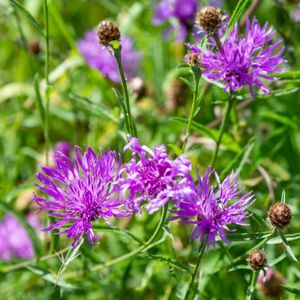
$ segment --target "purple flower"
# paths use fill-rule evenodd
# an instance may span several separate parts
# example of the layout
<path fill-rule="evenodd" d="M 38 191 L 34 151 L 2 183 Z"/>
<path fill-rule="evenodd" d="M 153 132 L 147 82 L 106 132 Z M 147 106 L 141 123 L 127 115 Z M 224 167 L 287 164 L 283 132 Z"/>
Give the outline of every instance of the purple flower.
<path fill-rule="evenodd" d="M 295 20 L 293 21 L 300 22 L 300 4 L 294 11 L 292 15 L 292 18 Z"/>
<path fill-rule="evenodd" d="M 99 44 L 96 33 L 93 31 L 89 31 L 85 33 L 84 38 L 78 41 L 77 44 L 80 51 L 84 57 L 88 65 L 100 71 L 102 75 L 108 78 L 114 82 L 119 83 L 120 81 L 117 65 L 113 56 L 112 56 L 107 48 Z M 139 62 L 141 57 L 140 53 L 133 49 L 133 43 L 131 39 L 126 36 L 122 36 L 121 39 L 122 50 L 121 52 L 123 65 L 126 76 L 128 80 L 129 80 L 138 75 L 138 70 Z"/>
<path fill-rule="evenodd" d="M 186 37 L 188 29 L 192 27 L 193 21 L 197 11 L 197 0 L 164 0 L 155 5 L 155 13 L 153 19 L 153 24 L 159 25 L 167 20 L 173 22 L 173 23 L 167 31 L 165 36 L 169 36 L 173 31 L 177 32 L 177 42 L 182 42 Z"/>
<path fill-rule="evenodd" d="M 95 237 L 92 227 L 92 223 L 100 218 L 110 225 L 109 219 L 127 217 L 132 213 L 125 208 L 124 203 L 119 196 L 119 188 L 118 181 L 120 177 L 121 158 L 118 158 L 115 152 L 101 150 L 97 157 L 90 147 L 82 155 L 80 148 L 76 147 L 74 150 L 75 158 L 73 163 L 67 156 L 62 155 L 56 159 L 56 166 L 52 167 L 45 166 L 41 168 L 42 172 L 38 173 L 37 177 L 42 184 L 37 186 L 41 191 L 48 195 L 51 199 L 41 198 L 35 195 L 34 199 L 39 206 L 44 210 L 48 210 L 50 216 L 56 217 L 56 222 L 44 230 L 51 230 L 64 227 L 64 230 L 59 232 L 59 234 L 66 234 L 69 238 L 74 239 L 72 246 L 75 246 L 79 239 L 86 234 L 89 242 L 92 243 L 100 237 Z"/>
<path fill-rule="evenodd" d="M 30 238 L 27 232 L 15 217 L 11 215 L 6 215 L 2 221 L 0 221 L 0 259 L 8 261 L 14 258 L 31 259 L 34 257 L 34 249 Z M 36 220 L 32 214 L 28 219 L 29 224 L 36 228 L 40 224 Z"/>
<path fill-rule="evenodd" d="M 191 163 L 183 156 L 178 157 L 177 159 L 173 160 L 168 156 L 165 145 L 155 146 L 153 151 L 146 146 L 140 146 L 138 138 L 130 138 L 130 141 L 124 150 L 130 150 L 132 154 L 132 159 L 124 166 L 123 171 L 126 177 L 121 182 L 123 193 L 128 193 L 128 198 L 127 200 L 128 206 L 136 211 L 140 211 L 140 206 L 142 202 L 147 201 L 148 203 L 146 207 L 149 213 L 153 213 L 162 207 L 172 198 L 177 203 L 187 193 L 191 192 L 192 178 L 190 174 L 191 168 Z"/>
<path fill-rule="evenodd" d="M 177 205 L 179 209 L 172 211 L 176 214 L 170 220 L 182 219 L 181 224 L 192 224 L 196 226 L 191 236 L 192 240 L 200 238 L 202 242 L 207 241 L 207 248 L 210 244 L 215 246 L 217 236 L 225 242 L 228 242 L 225 234 L 225 230 L 229 230 L 228 225 L 233 224 L 246 225 L 243 220 L 248 216 L 246 209 L 254 202 L 252 193 L 248 193 L 241 197 L 242 192 L 239 188 L 236 178 L 233 173 L 225 178 L 225 180 L 221 183 L 216 172 L 213 172 L 217 183 L 216 188 L 210 184 L 211 168 L 208 168 L 203 178 L 198 175 L 198 187 L 194 186 L 194 192 L 190 196 L 185 198 Z"/>
<path fill-rule="evenodd" d="M 229 92 L 235 92 L 240 88 L 247 85 L 253 98 L 255 97 L 254 86 L 258 87 L 263 93 L 269 93 L 268 88 L 262 83 L 261 79 L 272 80 L 277 79 L 269 74 L 283 71 L 282 65 L 286 62 L 281 56 L 284 50 L 281 39 L 272 44 L 275 33 L 272 27 L 268 27 L 267 22 L 262 28 L 255 17 L 251 23 L 247 19 L 246 28 L 246 32 L 244 37 L 239 36 L 238 28 L 237 24 L 223 44 L 220 51 L 208 50 L 204 52 L 202 60 L 202 66 L 204 67 L 203 74 L 210 80 L 223 82 L 225 85 L 224 91 Z"/>
<path fill-rule="evenodd" d="M 63 155 L 67 157 L 70 157 L 71 155 L 71 144 L 69 142 L 65 141 L 60 141 L 55 145 L 54 152 L 53 150 L 54 154 L 53 155 L 55 162 L 58 157 L 58 160 L 60 156 Z"/>

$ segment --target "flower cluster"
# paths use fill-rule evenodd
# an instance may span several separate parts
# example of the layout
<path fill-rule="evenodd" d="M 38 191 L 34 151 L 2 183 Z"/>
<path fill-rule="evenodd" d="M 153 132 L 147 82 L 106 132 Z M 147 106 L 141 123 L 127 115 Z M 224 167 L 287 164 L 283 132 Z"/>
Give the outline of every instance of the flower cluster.
<path fill-rule="evenodd" d="M 84 57 L 88 65 L 100 71 L 102 75 L 108 78 L 114 82 L 119 83 L 120 79 L 118 71 L 116 62 L 114 58 L 109 51 L 107 47 L 100 45 L 95 32 L 93 31 L 89 31 L 85 33 L 84 38 L 78 41 L 77 44 L 80 51 Z M 138 75 L 138 71 L 139 61 L 141 57 L 140 53 L 133 49 L 133 43 L 131 39 L 126 36 L 122 36 L 120 40 L 122 47 L 122 52 L 121 52 L 124 69 L 127 79 L 131 79 Z"/>
<path fill-rule="evenodd" d="M 215 46 L 202 52 L 201 66 L 203 67 L 203 73 L 209 80 L 222 82 L 225 86 L 223 90 L 229 93 L 236 91 L 244 86 L 247 86 L 253 98 L 255 97 L 254 87 L 258 87 L 263 93 L 269 93 L 269 89 L 263 84 L 262 80 L 275 80 L 276 78 L 270 74 L 283 71 L 283 65 L 286 61 L 282 56 L 284 49 L 282 39 L 272 43 L 275 36 L 275 30 L 266 23 L 262 28 L 255 17 L 251 22 L 247 19 L 245 36 L 240 36 L 237 23 L 234 28 L 230 33 L 226 39 L 221 45 L 221 49 L 217 49 L 215 41 L 211 37 L 209 45 Z M 190 51 L 199 54 L 201 51 L 196 45 L 189 45 Z M 224 28 L 221 28 L 219 32 L 224 32 Z"/>
<path fill-rule="evenodd" d="M 109 225 L 112 218 L 121 218 L 128 217 L 135 213 L 141 213 L 141 209 L 144 204 L 149 213 L 156 212 L 172 199 L 175 209 L 173 219 L 183 218 L 182 224 L 195 224 L 196 228 L 192 235 L 192 240 L 199 237 L 203 240 L 207 239 L 209 244 L 215 244 L 217 235 L 226 242 L 225 232 L 229 224 L 245 224 L 243 220 L 248 216 L 246 210 L 252 202 L 253 197 L 251 193 L 241 196 L 241 191 L 238 187 L 237 178 L 232 175 L 229 176 L 221 183 L 216 173 L 217 188 L 212 187 L 209 181 L 211 170 L 207 171 L 204 177 L 198 177 L 198 188 L 194 183 L 191 173 L 191 162 L 182 155 L 173 160 L 168 156 L 165 145 L 155 146 L 153 150 L 145 146 L 141 146 L 137 138 L 129 137 L 129 143 L 125 146 L 124 151 L 130 151 L 132 156 L 129 162 L 122 164 L 121 158 L 114 152 L 101 150 L 98 156 L 89 147 L 84 153 L 76 146 L 74 152 L 75 157 L 73 161 L 62 153 L 56 153 L 56 166 L 43 166 L 37 176 L 42 185 L 36 185 L 41 191 L 48 195 L 49 199 L 35 195 L 34 200 L 44 210 L 49 211 L 49 215 L 55 217 L 56 222 L 44 230 L 62 229 L 58 234 L 65 234 L 74 241 L 73 246 L 77 244 L 79 239 L 86 235 L 90 244 L 98 239 L 93 230 L 93 222 L 102 219 Z"/>
<path fill-rule="evenodd" d="M 30 238 L 27 232 L 16 218 L 12 215 L 7 214 L 0 222 L 0 259 L 8 261 L 14 258 L 31 259 L 34 257 L 34 249 Z M 39 222 L 36 215 L 28 215 L 27 220 L 29 224 L 33 227 L 37 229 L 40 227 Z"/>

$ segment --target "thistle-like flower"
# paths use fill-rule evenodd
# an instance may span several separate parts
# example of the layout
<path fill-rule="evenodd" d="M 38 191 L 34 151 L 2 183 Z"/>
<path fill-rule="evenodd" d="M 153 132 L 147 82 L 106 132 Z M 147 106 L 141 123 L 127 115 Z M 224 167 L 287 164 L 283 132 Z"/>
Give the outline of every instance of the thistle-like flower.
<path fill-rule="evenodd" d="M 211 245 L 215 246 L 217 236 L 225 242 L 229 242 L 226 237 L 225 230 L 229 230 L 228 225 L 232 224 L 241 225 L 247 225 L 243 220 L 249 216 L 246 210 L 254 201 L 252 193 L 248 193 L 241 197 L 242 192 L 236 178 L 233 173 L 226 177 L 224 181 L 220 182 L 219 178 L 216 172 L 212 172 L 209 167 L 203 177 L 198 174 L 198 187 L 194 186 L 194 192 L 188 197 L 186 197 L 179 202 L 177 210 L 172 211 L 176 215 L 170 218 L 171 220 L 182 219 L 181 224 L 191 224 L 196 226 L 191 236 L 191 240 L 200 238 L 202 242 L 207 242 L 207 247 Z M 210 182 L 211 173 L 214 173 L 217 184 L 217 186 L 213 187 Z"/>
<path fill-rule="evenodd" d="M 89 31 L 85 33 L 84 38 L 78 41 L 77 44 L 80 51 L 84 57 L 86 61 L 89 66 L 96 69 L 100 71 L 102 75 L 108 78 L 114 82 L 119 83 L 120 79 L 116 62 L 114 57 L 110 53 L 108 48 L 99 44 L 96 33 L 93 31 Z M 122 36 L 120 41 L 122 48 L 121 55 L 125 74 L 128 80 L 133 78 L 138 75 L 138 68 L 141 54 L 133 49 L 133 43 L 131 39 L 126 36 Z"/>
<path fill-rule="evenodd" d="M 140 211 L 140 205 L 145 201 L 149 202 L 146 206 L 149 213 L 153 213 L 165 205 L 171 198 L 177 203 L 186 194 L 191 192 L 192 178 L 190 174 L 191 168 L 191 164 L 183 155 L 173 160 L 168 156 L 164 145 L 156 146 L 153 151 L 146 146 L 141 146 L 137 138 L 131 138 L 124 150 L 130 150 L 132 154 L 132 158 L 128 163 L 124 165 L 124 172 L 125 176 L 121 183 L 123 194 L 126 195 L 128 206 L 136 211 Z"/>
<path fill-rule="evenodd" d="M 50 199 L 42 198 L 35 194 L 34 199 L 41 209 L 49 211 L 49 215 L 55 218 L 56 222 L 44 230 L 64 229 L 58 234 L 66 234 L 69 238 L 74 239 L 73 246 L 75 246 L 79 239 L 86 234 L 89 242 L 92 243 L 99 238 L 95 236 L 92 226 L 93 222 L 99 219 L 103 219 L 108 225 L 111 218 L 120 218 L 130 216 L 131 212 L 125 208 L 124 203 L 119 195 L 119 188 L 118 181 L 120 177 L 121 160 L 115 152 L 100 150 L 98 157 L 90 147 L 82 155 L 79 148 L 75 147 L 74 152 L 76 156 L 73 163 L 69 157 L 62 155 L 56 158 L 56 166 L 52 167 L 45 166 L 41 168 L 41 172 L 36 175 L 42 185 L 36 185 L 41 191 L 48 195 Z"/>
<path fill-rule="evenodd" d="M 30 259 L 34 257 L 34 249 L 30 237 L 26 231 L 20 223 L 14 216 L 10 215 L 6 215 L 0 222 L 0 259 L 8 261 L 14 258 Z M 27 219 L 28 219 L 28 223 L 34 227 L 39 227 L 39 222 L 35 215 L 29 215 Z"/>
<path fill-rule="evenodd" d="M 212 50 L 207 50 L 203 55 L 201 64 L 204 68 L 203 73 L 208 79 L 215 81 L 219 81 L 225 84 L 224 92 L 235 92 L 244 86 L 248 87 L 253 98 L 255 97 L 254 86 L 258 87 L 265 94 L 269 93 L 269 89 L 263 84 L 262 79 L 271 80 L 276 80 L 276 78 L 269 74 L 283 71 L 282 65 L 286 62 L 282 55 L 284 49 L 282 40 L 271 43 L 275 36 L 275 32 L 272 27 L 268 27 L 267 22 L 262 28 L 255 17 L 251 23 L 247 19 L 246 28 L 246 32 L 244 37 L 240 37 L 237 23 L 225 41 L 221 46 L 221 50 L 216 52 Z"/>

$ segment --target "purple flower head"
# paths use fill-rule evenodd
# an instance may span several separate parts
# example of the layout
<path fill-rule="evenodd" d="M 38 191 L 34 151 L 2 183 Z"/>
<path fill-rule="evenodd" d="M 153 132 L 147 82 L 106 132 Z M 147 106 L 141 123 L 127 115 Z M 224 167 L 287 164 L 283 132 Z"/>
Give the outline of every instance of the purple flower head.
<path fill-rule="evenodd" d="M 295 20 L 293 21 L 300 22 L 300 3 L 298 6 L 294 11 L 292 15 L 292 18 Z"/>
<path fill-rule="evenodd" d="M 14 216 L 10 215 L 6 215 L 3 220 L 0 221 L 0 259 L 8 261 L 14 258 L 31 259 L 34 257 L 34 249 L 30 237 L 26 231 L 20 223 Z M 39 226 L 35 219 L 34 221 L 32 216 L 30 216 L 30 220 L 28 219 L 29 224 L 33 225 L 33 227 Z M 32 222 L 33 221 L 36 223 L 32 224 Z"/>
<path fill-rule="evenodd" d="M 75 246 L 79 239 L 86 234 L 89 242 L 92 243 L 100 237 L 95 237 L 92 227 L 92 223 L 98 219 L 102 219 L 109 224 L 109 219 L 114 218 L 128 217 L 131 213 L 124 207 L 124 203 L 119 196 L 119 188 L 118 181 L 120 177 L 121 160 L 115 152 L 100 150 L 98 157 L 90 147 L 82 154 L 80 148 L 76 147 L 74 149 L 75 158 L 73 163 L 67 156 L 62 155 L 56 159 L 56 166 L 52 167 L 43 166 L 41 172 L 36 175 L 42 185 L 36 185 L 41 191 L 48 195 L 50 199 L 42 198 L 35 195 L 34 199 L 39 206 L 44 210 L 50 211 L 49 215 L 56 218 L 56 222 L 44 230 L 51 230 L 66 227 L 58 234 L 66 234 L 69 238 L 74 239 L 73 246 Z"/>
<path fill-rule="evenodd" d="M 80 51 L 84 57 L 88 65 L 100 71 L 102 75 L 108 78 L 114 82 L 119 83 L 120 81 L 117 65 L 114 57 L 110 53 L 108 49 L 100 44 L 94 31 L 89 31 L 85 33 L 84 38 L 78 41 L 77 44 Z M 133 43 L 131 39 L 126 36 L 122 36 L 121 39 L 122 50 L 121 53 L 124 70 L 127 78 L 129 80 L 138 75 L 138 71 L 139 63 L 141 57 L 140 53 L 133 49 Z"/>
<path fill-rule="evenodd" d="M 185 38 L 187 34 L 188 29 L 192 26 L 193 21 L 197 11 L 197 0 L 163 0 L 159 3 L 155 5 L 155 13 L 153 19 L 153 25 L 159 25 L 165 21 L 169 21 L 173 23 L 166 32 L 166 36 L 169 36 L 173 31 L 177 32 L 177 42 L 182 42 Z"/>
<path fill-rule="evenodd" d="M 225 85 L 224 91 L 229 92 L 235 92 L 244 86 L 248 86 L 252 97 L 255 97 L 254 88 L 256 86 L 264 93 L 269 93 L 268 88 L 262 83 L 261 79 L 272 80 L 277 79 L 269 74 L 283 71 L 282 65 L 286 62 L 282 55 L 284 49 L 282 40 L 272 43 L 275 33 L 272 27 L 268 27 L 267 22 L 262 28 L 255 17 L 251 23 L 247 19 L 246 26 L 246 32 L 244 37 L 240 37 L 237 24 L 224 42 L 220 51 L 208 50 L 204 52 L 202 60 L 202 66 L 204 67 L 203 74 L 210 80 L 223 82 Z"/>
<path fill-rule="evenodd" d="M 136 211 L 140 211 L 140 206 L 142 202 L 147 201 L 146 207 L 149 213 L 153 213 L 165 205 L 172 198 L 176 203 L 187 193 L 191 192 L 192 178 L 190 174 L 191 168 L 191 163 L 183 156 L 178 157 L 177 159 L 173 160 L 168 156 L 165 145 L 155 146 L 153 151 L 146 146 L 141 146 L 137 138 L 131 138 L 124 150 L 129 150 L 132 154 L 132 158 L 124 167 L 123 171 L 125 176 L 121 182 L 123 193 L 128 193 L 128 198 L 127 200 L 128 206 Z"/>
<path fill-rule="evenodd" d="M 254 202 L 252 193 L 248 193 L 241 197 L 242 192 L 239 188 L 236 178 L 233 173 L 225 178 L 224 182 L 220 182 L 219 178 L 216 172 L 212 172 L 210 167 L 202 178 L 199 174 L 198 176 L 198 187 L 194 186 L 194 193 L 189 197 L 187 197 L 180 202 L 177 210 L 173 211 L 176 214 L 170 220 L 182 219 L 181 224 L 192 224 L 196 226 L 191 236 L 191 240 L 200 238 L 202 242 L 207 241 L 207 248 L 210 244 L 215 246 L 217 236 L 225 242 L 228 242 L 225 234 L 225 230 L 229 230 L 228 225 L 233 224 L 246 225 L 243 220 L 248 216 L 246 209 Z M 217 186 L 213 187 L 210 182 L 211 173 L 214 173 L 217 184 Z"/>

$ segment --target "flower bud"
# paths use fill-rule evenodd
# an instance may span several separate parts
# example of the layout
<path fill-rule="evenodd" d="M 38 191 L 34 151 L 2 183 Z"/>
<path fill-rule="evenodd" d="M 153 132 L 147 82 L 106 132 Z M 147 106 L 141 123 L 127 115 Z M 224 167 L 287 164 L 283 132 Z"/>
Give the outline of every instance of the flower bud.
<path fill-rule="evenodd" d="M 32 55 L 36 56 L 40 53 L 41 49 L 40 44 L 38 41 L 31 41 L 28 45 L 28 50 Z"/>
<path fill-rule="evenodd" d="M 264 251 L 260 250 L 254 250 L 249 256 L 247 260 L 249 265 L 256 271 L 258 271 L 262 269 L 266 266 L 267 262 L 267 259 L 265 254 Z"/>
<path fill-rule="evenodd" d="M 105 20 L 100 23 L 98 27 L 97 34 L 99 41 L 102 45 L 107 46 L 110 42 L 119 40 L 121 35 L 118 27 L 115 22 Z"/>
<path fill-rule="evenodd" d="M 192 66 L 200 65 L 202 57 L 201 54 L 200 54 L 193 52 L 189 52 L 187 58 L 187 62 Z"/>
<path fill-rule="evenodd" d="M 200 29 L 206 33 L 215 33 L 222 23 L 223 17 L 221 13 L 220 9 L 216 8 L 212 6 L 206 6 L 199 10 L 196 17 L 196 22 Z"/>
<path fill-rule="evenodd" d="M 283 228 L 289 224 L 292 217 L 292 213 L 290 207 L 283 203 L 275 203 L 270 209 L 268 213 L 269 218 L 273 226 L 277 228 Z"/>

